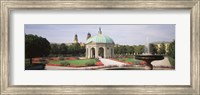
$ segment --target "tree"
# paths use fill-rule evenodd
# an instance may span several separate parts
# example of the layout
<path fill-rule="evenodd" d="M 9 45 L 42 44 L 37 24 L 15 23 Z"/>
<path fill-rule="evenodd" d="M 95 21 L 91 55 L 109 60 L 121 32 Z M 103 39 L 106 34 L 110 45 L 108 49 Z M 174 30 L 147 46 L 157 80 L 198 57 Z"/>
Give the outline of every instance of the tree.
<path fill-rule="evenodd" d="M 165 44 L 163 43 L 162 42 L 159 50 L 159 54 L 165 54 L 166 52 L 165 48 Z"/>
<path fill-rule="evenodd" d="M 51 54 L 56 55 L 60 54 L 60 52 L 59 45 L 55 44 L 51 44 L 51 48 L 50 52 Z"/>
<path fill-rule="evenodd" d="M 25 57 L 30 59 L 30 64 L 32 64 L 32 58 L 37 57 L 44 57 L 49 55 L 51 47 L 50 48 L 50 44 L 49 42 L 46 38 L 38 37 L 37 35 L 27 34 L 29 35 L 25 34 Z"/>
<path fill-rule="evenodd" d="M 115 48 L 114 46 L 114 53 L 116 54 L 120 54 L 119 47 L 120 46 L 116 46 Z"/>
<path fill-rule="evenodd" d="M 170 43 L 168 50 L 169 49 L 168 55 L 173 58 L 175 59 L 175 41 L 171 42 L 173 43 Z"/>
<path fill-rule="evenodd" d="M 151 44 L 149 45 L 150 49 L 150 53 L 152 54 L 156 54 L 157 53 L 157 49 L 155 44 Z"/>
<path fill-rule="evenodd" d="M 63 54 L 67 54 L 67 49 L 68 49 L 66 45 L 63 43 L 60 45 L 60 54 L 65 55 Z"/>
<path fill-rule="evenodd" d="M 143 45 L 137 45 L 139 46 L 134 46 L 135 53 L 140 54 L 142 54 L 144 51 L 145 46 Z"/>

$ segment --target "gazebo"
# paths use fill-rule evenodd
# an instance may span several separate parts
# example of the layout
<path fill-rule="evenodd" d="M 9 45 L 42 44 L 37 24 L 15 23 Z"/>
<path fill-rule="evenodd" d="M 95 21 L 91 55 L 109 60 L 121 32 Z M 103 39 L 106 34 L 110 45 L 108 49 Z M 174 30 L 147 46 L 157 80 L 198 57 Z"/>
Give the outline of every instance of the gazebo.
<path fill-rule="evenodd" d="M 87 39 L 86 44 L 86 58 L 110 58 L 114 57 L 114 41 L 108 36 L 102 34 L 101 28 L 99 28 L 98 34 Z"/>

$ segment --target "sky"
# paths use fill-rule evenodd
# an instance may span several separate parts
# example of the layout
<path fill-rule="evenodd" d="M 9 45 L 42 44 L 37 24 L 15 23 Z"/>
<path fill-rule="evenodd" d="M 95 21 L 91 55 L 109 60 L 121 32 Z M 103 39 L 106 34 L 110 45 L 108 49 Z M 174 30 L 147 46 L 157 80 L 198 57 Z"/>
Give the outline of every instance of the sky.
<path fill-rule="evenodd" d="M 84 43 L 86 42 L 86 38 L 88 33 L 89 33 L 93 36 L 97 35 L 99 30 L 99 27 L 101 27 L 102 33 L 104 35 L 106 35 L 112 38 L 115 43 L 115 44 L 126 45 L 145 45 L 148 41 L 148 43 L 155 42 L 164 42 L 162 41 L 170 42 L 174 40 L 175 40 L 175 24 L 142 24 L 138 25 L 134 24 L 88 24 L 40 24 L 25 24 L 24 26 L 24 30 L 25 34 L 32 34 L 40 36 L 46 38 L 49 42 L 54 43 L 73 43 L 75 34 L 79 35 L 78 36 L 78 41 Z"/>

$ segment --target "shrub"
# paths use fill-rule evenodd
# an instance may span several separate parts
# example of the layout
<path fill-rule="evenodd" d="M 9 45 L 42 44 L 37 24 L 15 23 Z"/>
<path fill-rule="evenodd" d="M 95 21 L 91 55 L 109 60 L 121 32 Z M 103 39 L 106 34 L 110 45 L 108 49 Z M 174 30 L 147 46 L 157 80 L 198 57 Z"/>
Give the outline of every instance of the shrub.
<path fill-rule="evenodd" d="M 100 62 L 100 61 L 97 57 L 96 60 L 95 58 L 96 62 Z"/>
<path fill-rule="evenodd" d="M 172 67 L 175 67 L 175 59 L 171 58 L 173 57 L 168 57 L 168 59 Z"/>
<path fill-rule="evenodd" d="M 64 57 L 59 57 L 59 60 L 64 60 Z"/>
<path fill-rule="evenodd" d="M 62 62 L 60 63 L 61 65 L 62 66 L 70 66 L 70 63 L 65 61 L 66 62 Z"/>
<path fill-rule="evenodd" d="M 43 58 L 38 60 L 40 61 L 40 64 L 47 64 L 48 62 L 48 60 Z"/>
<path fill-rule="evenodd" d="M 134 59 L 133 62 L 134 64 L 139 65 L 141 61 L 139 60 Z"/>

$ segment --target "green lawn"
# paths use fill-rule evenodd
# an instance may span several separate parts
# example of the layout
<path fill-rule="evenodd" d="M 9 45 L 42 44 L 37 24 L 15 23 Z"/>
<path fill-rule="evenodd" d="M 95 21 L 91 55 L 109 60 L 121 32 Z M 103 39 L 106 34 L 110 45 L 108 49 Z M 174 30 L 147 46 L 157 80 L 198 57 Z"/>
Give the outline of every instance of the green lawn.
<path fill-rule="evenodd" d="M 95 65 L 96 61 L 97 63 L 96 59 L 85 59 L 81 60 L 55 60 L 57 61 L 53 60 L 55 61 L 50 61 L 51 64 L 58 64 L 67 63 L 71 65 L 72 66 L 87 66 L 88 64 L 93 65 Z"/>
<path fill-rule="evenodd" d="M 116 60 L 122 61 L 125 62 L 133 62 L 135 64 L 139 64 L 141 60 L 139 60 L 132 58 L 117 58 Z"/>

